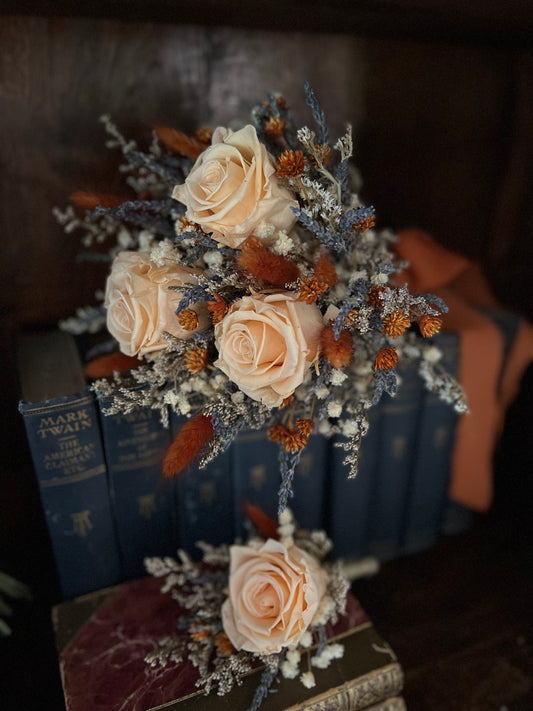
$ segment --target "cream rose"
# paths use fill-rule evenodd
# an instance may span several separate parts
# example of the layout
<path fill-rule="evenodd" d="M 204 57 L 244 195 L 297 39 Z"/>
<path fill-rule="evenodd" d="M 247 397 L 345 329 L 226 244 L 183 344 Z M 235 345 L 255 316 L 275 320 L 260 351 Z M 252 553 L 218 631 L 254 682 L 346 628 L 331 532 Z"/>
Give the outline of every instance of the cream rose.
<path fill-rule="evenodd" d="M 222 621 L 225 632 L 236 649 L 243 649 L 251 652 L 268 654 L 279 652 L 284 646 L 296 644 L 310 625 L 326 590 L 327 576 L 314 558 L 296 546 L 285 548 L 280 542 L 270 539 L 265 542 L 253 542 L 245 546 L 230 546 L 229 598 L 222 605 Z"/>
<path fill-rule="evenodd" d="M 274 160 L 259 141 L 253 125 L 248 125 L 236 132 L 220 127 L 214 131 L 211 145 L 199 156 L 184 183 L 175 187 L 172 196 L 187 206 L 186 218 L 199 224 L 204 232 L 212 232 L 214 240 L 236 249 L 263 220 L 279 229 L 288 230 L 294 225 L 296 218 L 290 207 L 299 206 L 292 194 L 278 185 Z"/>
<path fill-rule="evenodd" d="M 226 316 L 215 327 L 215 342 L 219 355 L 214 365 L 224 372 L 245 394 L 269 407 L 279 406 L 285 398 L 290 396 L 303 380 L 306 370 L 318 354 L 320 333 L 323 326 L 321 314 L 316 305 L 298 301 L 294 294 L 282 292 L 273 294 L 255 294 L 235 302 Z"/>
<path fill-rule="evenodd" d="M 119 343 L 121 352 L 131 356 L 141 355 L 163 349 L 168 345 L 161 337 L 162 332 L 166 331 L 179 338 L 188 339 L 193 333 L 184 329 L 180 326 L 175 312 L 182 297 L 180 292 L 169 290 L 168 286 L 179 286 L 195 282 L 195 276 L 200 271 L 173 265 L 158 267 L 150 261 L 149 253 L 143 252 L 123 251 L 118 254 L 113 263 L 111 272 L 107 279 L 104 305 L 107 310 L 107 328 Z M 191 307 L 195 310 L 199 318 L 198 331 L 209 326 L 209 315 L 204 304 L 196 304 Z"/>

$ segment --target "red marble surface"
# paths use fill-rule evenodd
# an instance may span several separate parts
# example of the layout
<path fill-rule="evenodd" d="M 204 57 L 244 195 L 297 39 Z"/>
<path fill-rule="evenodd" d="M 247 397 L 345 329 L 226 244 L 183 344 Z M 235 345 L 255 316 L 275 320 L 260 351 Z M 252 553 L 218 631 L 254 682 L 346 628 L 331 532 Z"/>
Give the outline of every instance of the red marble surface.
<path fill-rule="evenodd" d="M 143 711 L 197 691 L 195 685 L 198 675 L 190 663 L 170 664 L 166 667 L 149 667 L 144 661 L 146 654 L 157 647 L 157 640 L 176 631 L 181 609 L 169 594 L 161 594 L 162 579 L 146 578 L 119 587 L 90 618 L 87 623 L 59 656 L 65 695 L 68 711 Z M 346 616 L 330 631 L 336 635 L 369 620 L 357 601 L 350 596 Z"/>

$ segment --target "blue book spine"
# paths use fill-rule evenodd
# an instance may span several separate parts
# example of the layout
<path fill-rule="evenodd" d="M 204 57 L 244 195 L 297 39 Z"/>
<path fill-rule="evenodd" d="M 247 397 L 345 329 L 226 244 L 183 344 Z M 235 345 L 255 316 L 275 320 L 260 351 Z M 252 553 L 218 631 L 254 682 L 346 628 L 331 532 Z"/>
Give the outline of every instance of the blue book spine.
<path fill-rule="evenodd" d="M 354 562 L 368 553 L 367 527 L 369 512 L 370 496 L 376 471 L 379 439 L 379 407 L 374 407 L 369 414 L 369 429 L 360 446 L 358 474 L 353 478 L 348 478 L 349 468 L 344 465 L 344 460 L 347 454 L 342 448 L 335 446 L 336 442 L 346 442 L 346 437 L 336 436 L 331 440 L 329 481 L 328 524 L 327 530 L 333 544 L 333 555 L 348 562 Z"/>
<path fill-rule="evenodd" d="M 78 394 L 37 403 L 21 402 L 18 407 L 23 416 L 57 568 L 64 598 L 70 598 L 118 583 L 120 578 L 119 554 L 110 504 L 106 471 L 95 400 L 91 393 L 83 392 Z"/>
<path fill-rule="evenodd" d="M 398 371 L 401 381 L 397 394 L 393 397 L 384 394 L 378 406 L 380 415 L 378 439 L 378 454 L 369 497 L 369 506 L 367 524 L 367 552 L 384 562 L 395 557 L 401 552 L 401 545 L 411 472 L 413 466 L 422 406 L 424 387 L 415 365 L 405 363 L 404 367 L 399 366 Z"/>
<path fill-rule="evenodd" d="M 142 576 L 145 572 L 143 561 L 145 557 L 158 556 L 175 556 L 178 545 L 177 520 L 174 497 L 174 482 L 162 475 L 162 461 L 171 441 L 170 430 L 161 424 L 159 413 L 149 408 L 140 408 L 128 414 L 104 415 L 103 411 L 112 403 L 112 397 L 98 396 L 101 415 L 100 420 L 103 436 L 112 505 L 116 526 L 121 561 L 122 579 Z"/>
<path fill-rule="evenodd" d="M 441 530 L 447 501 L 453 445 L 458 416 L 451 405 L 440 400 L 438 396 L 424 389 L 423 407 L 409 489 L 402 548 L 404 553 L 411 553 L 425 549 L 434 544 Z M 434 337 L 434 343 L 442 352 L 440 363 L 450 373 L 455 375 L 457 371 L 459 348 L 459 335 L 452 333 L 444 333 Z"/>
<path fill-rule="evenodd" d="M 278 516 L 278 494 L 281 482 L 278 445 L 268 440 L 266 430 L 241 433 L 231 447 L 232 472 L 234 496 L 235 535 L 245 540 L 248 534 L 248 523 L 246 519 L 246 504 L 252 504 L 260 507 L 263 512 L 276 521 Z M 328 444 L 323 436 L 314 434 L 309 437 L 307 445 L 303 451 L 293 479 L 293 487 L 294 497 L 288 501 L 300 529 L 320 529 L 324 527 L 326 471 L 328 466 Z"/>
<path fill-rule="evenodd" d="M 175 501 L 180 539 L 180 547 L 192 555 L 198 550 L 194 544 L 201 540 L 214 545 L 233 542 L 234 535 L 233 522 L 233 490 L 231 472 L 231 459 L 229 450 L 220 455 L 203 469 L 194 464 L 173 478 L 175 485 Z M 174 437 L 182 426 L 186 422 L 186 418 L 171 416 L 171 429 Z"/>

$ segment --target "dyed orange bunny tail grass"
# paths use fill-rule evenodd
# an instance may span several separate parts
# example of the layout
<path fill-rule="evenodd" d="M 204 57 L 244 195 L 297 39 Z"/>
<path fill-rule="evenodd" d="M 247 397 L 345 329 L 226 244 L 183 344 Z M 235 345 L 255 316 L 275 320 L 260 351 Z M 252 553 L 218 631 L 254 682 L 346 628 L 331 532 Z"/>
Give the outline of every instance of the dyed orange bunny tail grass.
<path fill-rule="evenodd" d="M 213 435 L 213 428 L 210 417 L 200 414 L 184 424 L 177 435 L 166 454 L 163 463 L 163 473 L 165 477 L 171 477 L 179 473 L 194 460 L 204 446 Z"/>
<path fill-rule="evenodd" d="M 325 256 L 321 256 L 315 266 L 314 275 L 317 280 L 329 287 L 337 284 L 338 280 L 337 274 L 333 263 Z"/>
<path fill-rule="evenodd" d="M 271 538 L 277 540 L 279 539 L 278 530 L 278 523 L 267 515 L 259 506 L 246 502 L 245 509 L 246 514 L 260 535 L 265 539 Z"/>
<path fill-rule="evenodd" d="M 116 207 L 123 203 L 126 199 L 126 198 L 119 196 L 107 194 L 89 192 L 85 191 L 76 191 L 70 195 L 69 199 L 73 204 L 82 209 L 93 210 L 100 206 L 105 207 Z"/>
<path fill-rule="evenodd" d="M 348 331 L 342 330 L 337 341 L 335 339 L 333 327 L 330 323 L 321 331 L 321 344 L 323 353 L 331 364 L 336 368 L 341 368 L 345 366 L 351 361 L 353 354 L 352 336 Z"/>
<path fill-rule="evenodd" d="M 284 258 L 283 256 L 272 253 L 265 248 L 258 238 L 252 237 L 247 240 L 242 249 L 238 262 L 241 268 L 264 282 L 277 286 L 282 287 L 289 283 L 297 281 L 299 274 L 299 269 L 294 263 Z"/>
<path fill-rule="evenodd" d="M 157 137 L 171 154 L 176 154 L 185 156 L 190 158 L 195 159 L 205 150 L 206 144 L 194 137 L 190 137 L 181 131 L 167 126 L 155 126 L 154 131 Z"/>
<path fill-rule="evenodd" d="M 102 378 L 111 376 L 115 372 L 122 373 L 132 369 L 140 365 L 140 361 L 135 357 L 128 356 L 120 352 L 116 352 L 102 356 L 91 361 L 84 366 L 84 374 L 87 378 L 92 379 Z"/>

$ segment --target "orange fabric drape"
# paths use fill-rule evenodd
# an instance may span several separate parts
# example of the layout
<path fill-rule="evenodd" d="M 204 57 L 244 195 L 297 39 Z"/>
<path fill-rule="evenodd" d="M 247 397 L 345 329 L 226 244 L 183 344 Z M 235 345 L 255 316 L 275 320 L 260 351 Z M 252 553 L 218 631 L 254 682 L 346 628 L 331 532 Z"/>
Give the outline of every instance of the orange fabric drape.
<path fill-rule="evenodd" d="M 467 395 L 470 413 L 460 416 L 455 437 L 449 493 L 451 498 L 462 505 L 477 511 L 486 511 L 490 506 L 493 494 L 493 479 L 492 460 L 495 446 L 502 427 L 506 408 L 518 393 L 520 382 L 526 367 L 533 359 L 533 327 L 524 321 L 520 326 L 510 352 L 504 365 L 504 339 L 499 329 L 479 308 L 501 308 L 491 292 L 487 282 L 478 265 L 461 256 L 448 251 L 421 230 L 412 229 L 399 232 L 399 241 L 396 246 L 398 256 L 409 262 L 409 268 L 395 276 L 398 284 L 407 282 L 412 293 L 433 293 L 443 298 L 450 310 L 443 318 L 443 329 L 460 333 L 459 379 Z"/>

